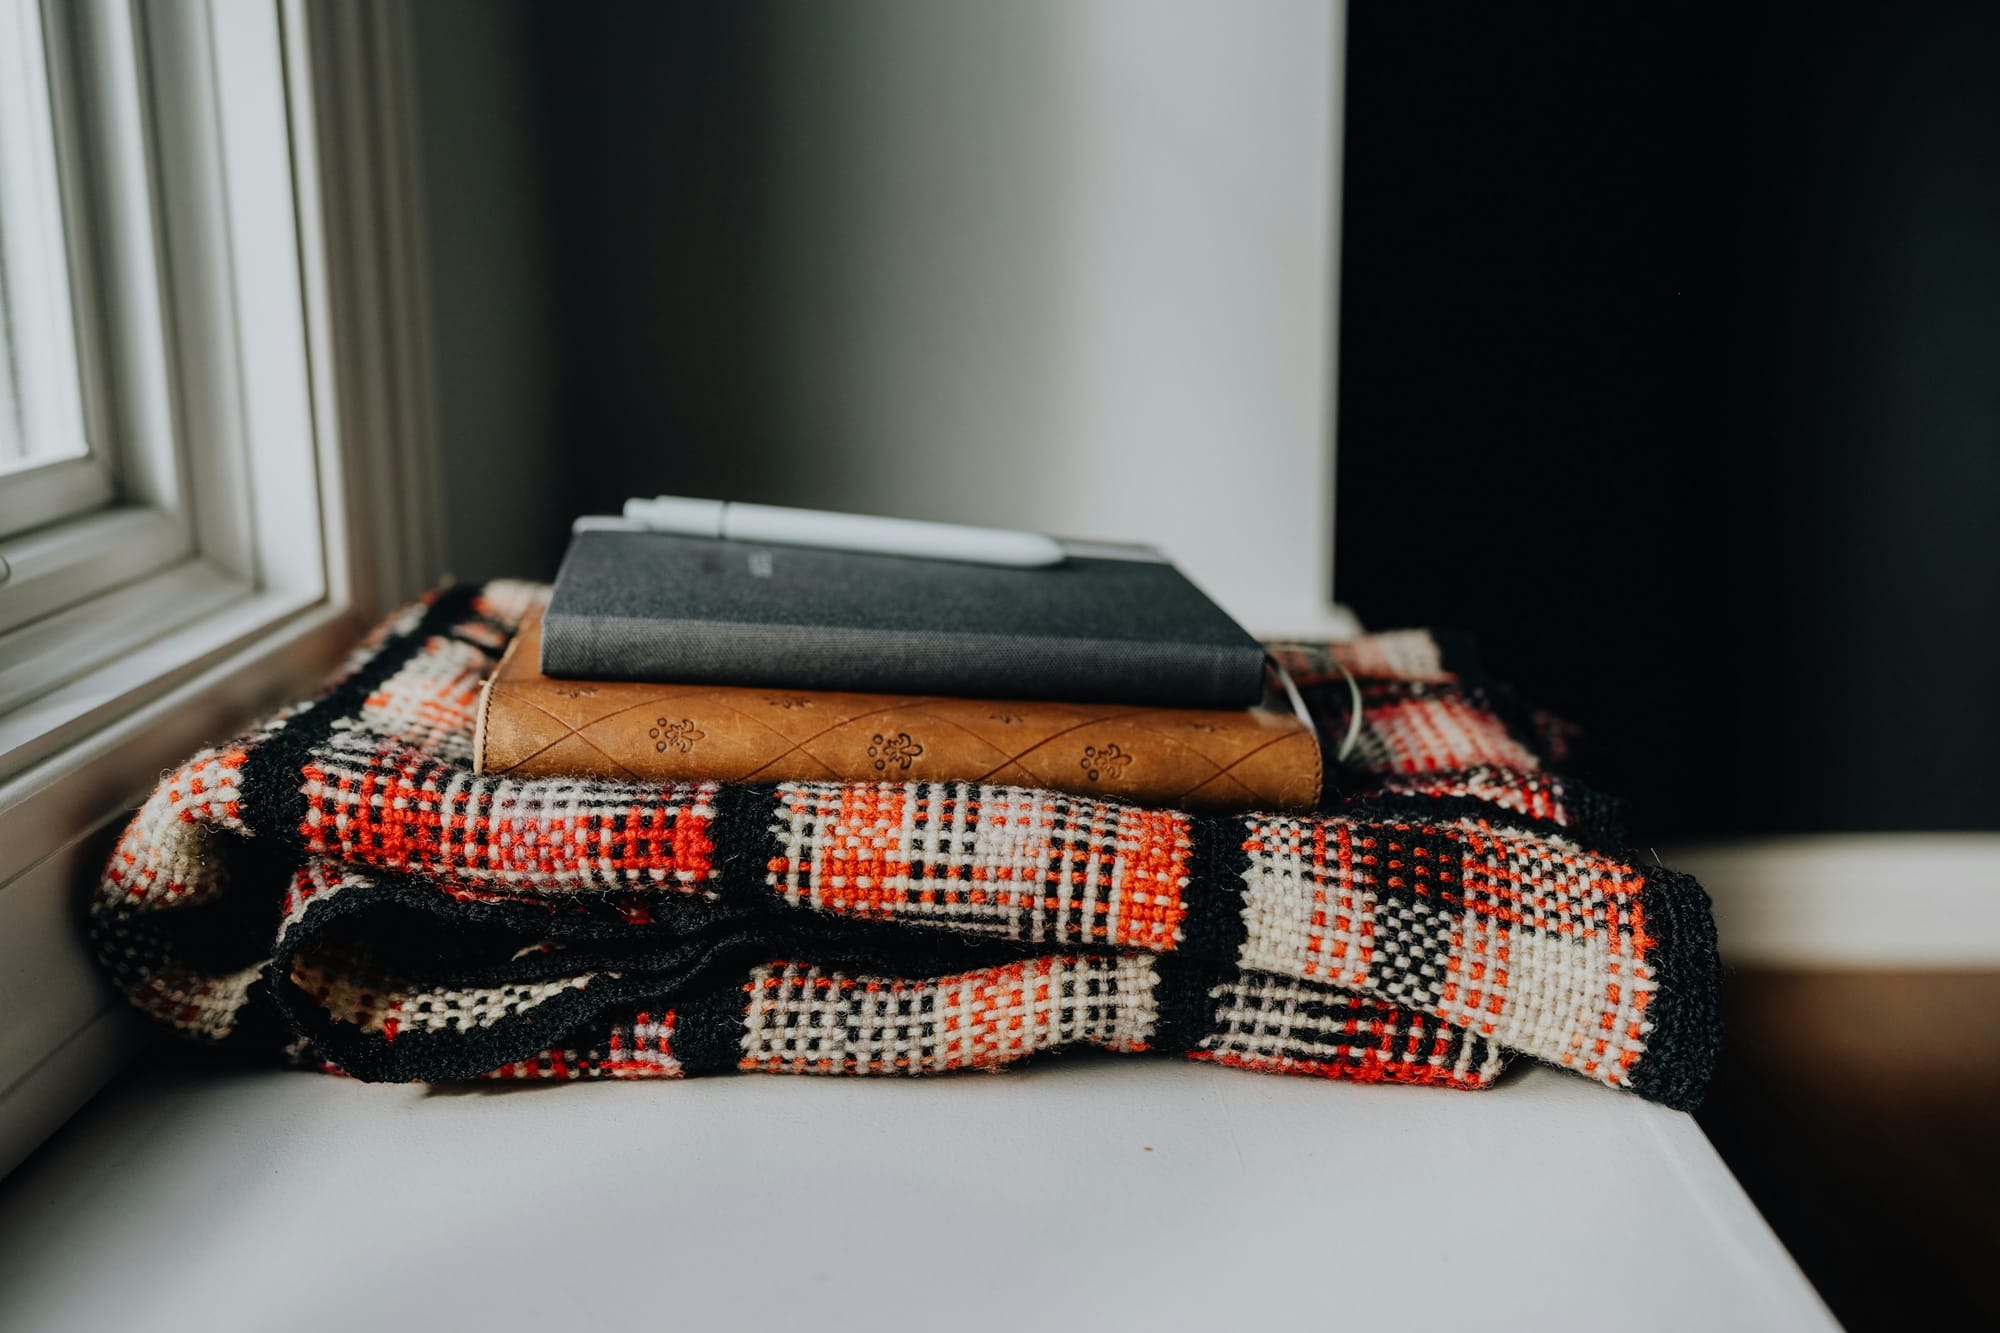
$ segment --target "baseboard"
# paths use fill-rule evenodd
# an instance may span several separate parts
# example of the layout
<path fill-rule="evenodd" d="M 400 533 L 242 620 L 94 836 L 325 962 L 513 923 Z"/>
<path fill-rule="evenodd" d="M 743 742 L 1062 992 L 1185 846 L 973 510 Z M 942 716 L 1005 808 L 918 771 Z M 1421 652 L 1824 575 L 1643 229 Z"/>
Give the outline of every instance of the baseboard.
<path fill-rule="evenodd" d="M 1867 834 L 1805 836 L 1694 844 L 1660 849 L 1664 863 L 1695 875 L 1712 895 L 1723 957 L 1726 964 L 1799 969 L 2000 969 L 2000 834 Z"/>

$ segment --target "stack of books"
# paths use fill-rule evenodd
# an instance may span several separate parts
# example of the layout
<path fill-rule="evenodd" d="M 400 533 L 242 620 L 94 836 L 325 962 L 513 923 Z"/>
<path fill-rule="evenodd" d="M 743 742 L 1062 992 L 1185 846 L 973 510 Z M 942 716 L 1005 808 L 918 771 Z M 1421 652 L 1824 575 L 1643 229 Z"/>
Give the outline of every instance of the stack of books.
<path fill-rule="evenodd" d="M 531 617 L 484 688 L 475 743 L 478 770 L 494 775 L 603 777 L 634 780 L 963 782 L 1016 785 L 1209 812 L 1312 809 L 1320 802 L 1323 768 L 1320 740 L 1256 641 L 1167 561 L 1147 549 L 1071 544 L 1052 564 L 1001 564 L 689 535 L 630 520 L 580 522 L 545 612 Z"/>
<path fill-rule="evenodd" d="M 1489 1087 L 1518 1052 L 1684 1110 L 1698 1101 L 1718 1049 L 1714 924 L 1698 884 L 1629 855 L 1617 806 L 1546 769 L 1555 736 L 1421 631 L 1274 651 L 1355 757 L 1321 808 L 1315 727 L 1267 699 L 1263 649 L 1164 561 L 1022 534 L 862 533 L 838 550 L 839 522 L 801 531 L 662 530 L 645 521 L 616 529 L 586 522 L 553 590 L 512 582 L 446 589 L 389 619 L 330 690 L 167 774 L 109 857 L 90 914 L 101 962 L 133 1003 L 183 1034 L 368 1080 L 674 1078 L 729 1070 L 877 1076 L 994 1068 L 1079 1045 L 1320 1077 L 1464 1088 Z"/>

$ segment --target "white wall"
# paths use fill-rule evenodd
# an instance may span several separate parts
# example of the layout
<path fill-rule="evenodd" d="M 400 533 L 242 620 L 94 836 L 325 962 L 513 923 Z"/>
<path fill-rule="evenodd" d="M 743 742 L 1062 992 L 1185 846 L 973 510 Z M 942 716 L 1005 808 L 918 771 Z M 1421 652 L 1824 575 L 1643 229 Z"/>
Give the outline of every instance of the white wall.
<path fill-rule="evenodd" d="M 773 0 L 699 11 L 596 3 L 553 9 L 452 0 L 419 8 L 443 430 L 451 462 L 452 556 L 463 575 L 550 572 L 572 508 L 602 508 L 646 488 L 1024 526 L 1069 535 L 1151 541 L 1166 548 L 1255 631 L 1307 634 L 1330 626 L 1334 265 L 1344 5 L 1332 0 L 853 0 L 819 5 Z"/>
<path fill-rule="evenodd" d="M 855 0 L 786 10 L 774 30 L 772 133 L 775 400 L 789 493 L 830 505 L 1160 543 L 1255 631 L 1306 632 L 1326 627 L 1330 583 L 1337 160 L 1343 6 L 1318 0 L 1236 5 L 1190 0 L 1100 0 L 971 5 Z"/>

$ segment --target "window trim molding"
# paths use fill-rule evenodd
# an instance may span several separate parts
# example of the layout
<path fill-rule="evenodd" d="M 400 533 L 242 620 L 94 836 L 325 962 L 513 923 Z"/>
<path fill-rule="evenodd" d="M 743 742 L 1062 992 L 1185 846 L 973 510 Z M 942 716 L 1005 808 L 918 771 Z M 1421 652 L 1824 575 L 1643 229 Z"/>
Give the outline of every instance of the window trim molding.
<path fill-rule="evenodd" d="M 37 710 L 72 709 L 47 735 L 61 744 L 0 783 L 0 1171 L 33 1146 L 120 1065 L 132 1038 L 77 929 L 75 908 L 117 829 L 165 769 L 316 682 L 351 644 L 361 627 L 436 579 L 441 547 L 415 128 L 406 15 L 382 0 L 90 0 L 138 17 L 145 42 L 205 42 L 219 154 L 284 154 L 281 187 L 244 192 L 256 175 L 225 169 L 227 226 L 204 300 L 226 299 L 239 336 L 233 400 L 208 416 L 259 445 L 235 500 L 250 517 L 247 540 L 206 533 L 205 574 L 230 586 L 214 607 L 36 700 Z M 267 497 L 306 486 L 316 495 L 316 532 L 302 542 L 295 525 L 257 523 Z M 180 427 L 208 414 L 215 385 L 175 384 Z M 199 236 L 166 237 L 170 265 L 198 262 Z M 174 271 L 171 321 L 184 319 L 186 285 Z M 292 442 L 282 466 L 267 466 L 274 438 Z"/>
<path fill-rule="evenodd" d="M 217 557 L 253 591 L 254 571 L 196 543 L 195 517 L 206 510 L 212 529 L 229 506 L 226 494 L 200 494 L 191 483 L 196 458 L 242 451 L 228 424 L 188 403 L 190 384 L 232 372 L 238 343 L 233 323 L 213 323 L 212 273 L 189 262 L 185 238 L 214 231 L 216 184 L 203 175 L 214 130 L 188 108 L 162 105 L 162 90 L 212 82 L 202 64 L 162 49 L 208 15 L 206 7 L 172 8 L 129 0 L 41 1 L 73 279 L 84 414 L 94 459 L 116 475 L 116 506 L 15 536 L 0 545 L 11 572 L 0 607 L 0 653 L 18 664 L 0 691 L 0 774 L 2 781 L 50 750 L 47 736 L 25 749 L 21 705 L 84 678 L 126 642 L 86 633 L 52 651 L 63 623 L 85 618 L 94 599 L 108 611 L 142 581 L 159 579 L 162 596 L 149 602 L 135 642 L 169 633 L 192 619 L 169 595 L 181 562 Z M 41 667 L 25 663 L 39 648 Z"/>
<path fill-rule="evenodd" d="M 339 440 L 346 467 L 330 483 L 342 501 L 327 529 L 335 592 L 375 618 L 434 582 L 443 568 L 442 471 L 437 440 L 429 282 L 424 249 L 425 215 L 414 78 L 414 42 L 407 11 L 397 0 L 281 0 L 289 66 L 309 74 L 313 96 L 295 96 L 294 163 L 303 249 L 323 258 L 303 271 L 311 360 L 328 378 L 314 399 L 322 439 Z"/>
<path fill-rule="evenodd" d="M 133 578 L 191 550 L 185 479 L 175 460 L 171 358 L 166 335 L 152 119 L 147 110 L 139 20 L 130 0 L 41 0 L 54 136 L 62 166 L 60 181 L 82 415 L 90 455 L 39 468 L 34 484 L 85 468 L 94 475 L 61 481 L 71 492 L 60 509 L 75 522 L 86 501 L 152 512 L 156 529 L 140 562 L 127 547 L 88 560 L 60 540 L 61 526 L 24 532 L 10 520 L 0 550 L 12 568 L 0 614 L 0 632 Z M 46 516 L 46 494 L 23 502 Z"/>
<path fill-rule="evenodd" d="M 37 0 L 0 0 L 0 26 L 12 19 L 17 30 L 0 65 L 16 65 L 0 83 L 0 161 L 35 178 L 36 187 L 27 201 L 12 189 L 0 194 L 0 234 L 24 244 L 0 246 L 0 283 L 10 292 L 10 314 L 27 317 L 28 327 L 9 337 L 0 330 L 0 347 L 23 372 L 15 406 L 32 436 L 60 436 L 62 446 L 11 475 L 7 494 L 0 498 L 0 532 L 13 533 L 27 524 L 36 505 L 77 513 L 102 502 L 111 490 L 111 477 L 87 430 L 82 359 L 76 316 L 89 283 L 74 244 L 78 195 L 57 167 L 71 127 L 64 124 L 67 101 L 50 60 L 61 18 Z M 52 248 L 62 262 L 50 262 Z"/>

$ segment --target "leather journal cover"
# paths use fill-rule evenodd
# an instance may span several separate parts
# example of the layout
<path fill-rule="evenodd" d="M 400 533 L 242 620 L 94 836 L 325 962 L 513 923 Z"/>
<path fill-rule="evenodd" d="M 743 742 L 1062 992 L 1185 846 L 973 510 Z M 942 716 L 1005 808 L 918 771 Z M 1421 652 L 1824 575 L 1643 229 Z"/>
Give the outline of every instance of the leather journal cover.
<path fill-rule="evenodd" d="M 1264 648 L 1170 562 L 1074 554 L 1054 567 L 1019 568 L 801 547 L 780 547 L 648 531 L 584 530 L 573 535 L 546 611 L 540 668 L 555 677 L 878 693 L 1051 699 L 1216 709 L 1253 707 L 1264 693 Z"/>
<path fill-rule="evenodd" d="M 1199 811 L 1304 811 L 1317 805 L 1323 775 L 1316 732 L 1282 704 L 1237 710 L 1192 710 L 1129 706 L 548 678 L 539 668 L 542 619 L 537 611 L 524 624 L 481 694 L 475 750 L 479 772 L 524 777 L 601 776 L 649 781 L 702 780 L 769 782 L 817 780 L 957 781 L 1020 785 Z"/>

